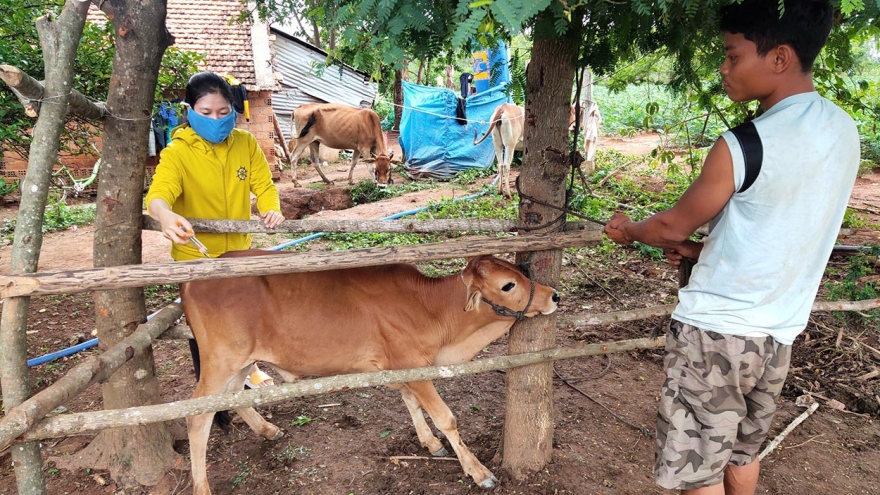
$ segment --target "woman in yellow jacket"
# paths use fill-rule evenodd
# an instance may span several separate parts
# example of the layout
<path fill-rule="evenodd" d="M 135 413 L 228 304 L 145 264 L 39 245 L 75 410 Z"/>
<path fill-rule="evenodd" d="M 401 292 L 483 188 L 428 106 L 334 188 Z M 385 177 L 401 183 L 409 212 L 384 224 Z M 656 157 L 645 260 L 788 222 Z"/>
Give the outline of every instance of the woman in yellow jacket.
<path fill-rule="evenodd" d="M 188 218 L 250 220 L 252 193 L 256 198 L 256 206 L 267 228 L 277 227 L 284 219 L 280 211 L 280 200 L 266 159 L 254 136 L 246 131 L 234 128 L 237 115 L 232 105 L 233 98 L 231 89 L 224 79 L 215 73 L 204 72 L 194 75 L 188 82 L 185 95 L 188 122 L 173 130 L 171 143 L 163 150 L 145 201 L 149 214 L 161 224 L 162 234 L 172 242 L 171 256 L 176 261 L 202 258 L 203 254 L 190 242 L 192 227 Z M 203 233 L 198 236 L 212 258 L 229 251 L 249 249 L 252 235 L 239 233 Z M 271 378 L 255 366 L 248 382 L 254 385 L 271 383 Z"/>

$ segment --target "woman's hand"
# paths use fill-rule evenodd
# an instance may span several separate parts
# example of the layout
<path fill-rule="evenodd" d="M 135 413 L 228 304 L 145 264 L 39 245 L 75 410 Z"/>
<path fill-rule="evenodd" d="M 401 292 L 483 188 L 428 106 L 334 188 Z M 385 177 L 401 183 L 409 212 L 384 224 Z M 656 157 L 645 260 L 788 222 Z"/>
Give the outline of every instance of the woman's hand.
<path fill-rule="evenodd" d="M 284 216 L 280 213 L 273 210 L 271 210 L 265 213 L 261 213 L 260 216 L 263 220 L 266 227 L 269 228 L 274 228 L 278 226 L 285 220 Z"/>
<path fill-rule="evenodd" d="M 191 225 L 186 218 L 169 210 L 167 214 L 163 216 L 164 219 L 160 221 L 162 225 L 162 231 L 164 236 L 173 242 L 179 244 L 185 244 L 189 243 L 194 231 Z"/>
<path fill-rule="evenodd" d="M 152 217 L 161 223 L 161 231 L 164 237 L 178 244 L 187 244 L 193 234 L 192 226 L 186 218 L 172 211 L 164 200 L 159 199 L 155 199 L 148 205 L 148 209 Z"/>

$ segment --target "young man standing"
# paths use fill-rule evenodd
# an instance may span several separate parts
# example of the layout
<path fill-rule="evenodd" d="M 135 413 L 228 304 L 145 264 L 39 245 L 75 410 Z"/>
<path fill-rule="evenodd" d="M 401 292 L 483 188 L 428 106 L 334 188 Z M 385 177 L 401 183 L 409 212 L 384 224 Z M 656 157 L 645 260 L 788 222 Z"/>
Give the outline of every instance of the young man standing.
<path fill-rule="evenodd" d="M 753 494 L 759 475 L 758 451 L 766 439 L 789 366 L 791 344 L 805 327 L 853 187 L 859 163 L 859 141 L 855 124 L 847 114 L 815 92 L 811 68 L 832 27 L 832 6 L 825 0 L 786 0 L 781 18 L 776 1 L 747 0 L 721 9 L 721 26 L 727 56 L 720 69 L 724 88 L 733 102 L 759 101 L 763 115 L 722 135 L 708 154 L 700 175 L 672 208 L 637 223 L 617 212 L 604 229 L 611 240 L 625 245 L 637 241 L 664 249 L 673 266 L 685 257 L 697 260 L 688 285 L 680 290 L 679 299 L 667 337 L 665 367 L 666 375 L 659 406 L 654 477 L 659 485 L 688 494 Z M 700 243 L 689 240 L 694 231 L 708 221 L 711 233 Z"/>

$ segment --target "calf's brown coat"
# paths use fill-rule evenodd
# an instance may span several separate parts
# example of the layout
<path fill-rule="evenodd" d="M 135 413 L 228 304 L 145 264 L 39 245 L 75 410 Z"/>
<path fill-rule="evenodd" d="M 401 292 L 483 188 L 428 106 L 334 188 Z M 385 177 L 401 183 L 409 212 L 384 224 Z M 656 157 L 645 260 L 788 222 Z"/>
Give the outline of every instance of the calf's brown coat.
<path fill-rule="evenodd" d="M 306 376 L 318 376 L 463 363 L 473 358 L 481 349 L 507 332 L 517 319 L 555 312 L 560 296 L 550 287 L 531 281 L 514 265 L 493 256 L 482 256 L 472 259 L 461 273 L 438 278 L 426 277 L 413 266 L 406 264 L 192 282 L 181 285 L 182 306 L 199 348 L 201 374 L 193 398 L 241 389 L 252 363 L 259 360 L 273 367 L 286 381 Z M 498 480 L 469 450 L 458 434 L 456 419 L 437 392 L 431 380 L 390 385 L 399 390 L 410 413 L 420 442 L 435 456 L 447 455 L 444 446 L 426 423 L 423 412 L 427 412 L 456 453 L 465 473 L 484 488 L 494 487 Z M 195 495 L 210 495 L 206 469 L 206 450 L 213 412 L 187 418 Z M 265 421 L 253 408 L 235 410 L 254 431 L 271 440 L 282 437 L 281 429 Z M 252 250 L 228 253 L 224 256 L 270 255 L 274 252 Z"/>

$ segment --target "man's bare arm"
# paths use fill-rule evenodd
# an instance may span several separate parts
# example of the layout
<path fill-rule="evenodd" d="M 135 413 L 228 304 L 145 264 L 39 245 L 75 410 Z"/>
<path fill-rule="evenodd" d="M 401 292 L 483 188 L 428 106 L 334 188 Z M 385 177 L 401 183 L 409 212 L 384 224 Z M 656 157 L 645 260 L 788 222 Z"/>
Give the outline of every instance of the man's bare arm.
<path fill-rule="evenodd" d="M 633 222 L 625 215 L 619 213 L 614 215 L 606 226 L 605 232 L 613 241 L 623 244 L 629 244 L 636 241 L 653 246 L 668 249 L 675 249 L 681 246 L 698 228 L 718 215 L 734 193 L 733 165 L 729 149 L 725 141 L 719 139 L 709 152 L 700 175 L 692 184 L 672 208 L 658 213 L 642 221 Z"/>

